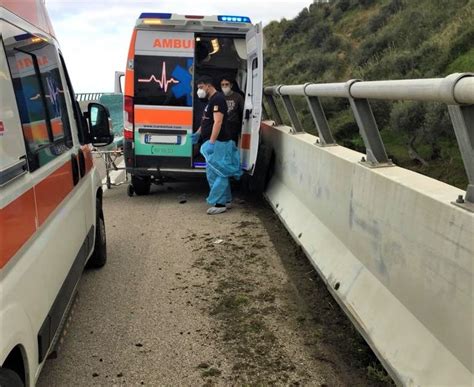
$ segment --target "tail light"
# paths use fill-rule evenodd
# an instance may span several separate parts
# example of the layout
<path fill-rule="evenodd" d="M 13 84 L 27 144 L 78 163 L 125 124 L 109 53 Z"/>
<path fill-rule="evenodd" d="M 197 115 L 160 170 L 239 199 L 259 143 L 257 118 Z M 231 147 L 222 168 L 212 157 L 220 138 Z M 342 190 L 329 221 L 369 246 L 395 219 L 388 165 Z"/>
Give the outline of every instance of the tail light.
<path fill-rule="evenodd" d="M 133 97 L 127 96 L 125 96 L 124 99 L 124 138 L 128 140 L 133 140 L 134 138 L 134 108 Z"/>

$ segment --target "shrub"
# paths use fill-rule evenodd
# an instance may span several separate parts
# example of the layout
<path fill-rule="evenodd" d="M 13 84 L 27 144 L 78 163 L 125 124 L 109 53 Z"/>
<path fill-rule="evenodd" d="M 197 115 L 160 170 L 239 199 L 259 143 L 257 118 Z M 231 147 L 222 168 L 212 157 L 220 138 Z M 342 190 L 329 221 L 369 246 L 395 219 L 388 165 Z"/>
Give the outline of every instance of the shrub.
<path fill-rule="evenodd" d="M 413 135 L 420 132 L 423 128 L 424 118 L 426 111 L 425 105 L 423 103 L 416 101 L 402 101 L 394 104 L 390 116 L 390 126 L 392 130 L 399 131 L 408 134 Z"/>
<path fill-rule="evenodd" d="M 351 4 L 350 0 L 338 0 L 335 5 L 336 9 L 338 9 L 343 12 L 345 12 L 350 8 Z"/>
<path fill-rule="evenodd" d="M 312 29 L 309 34 L 310 44 L 311 47 L 318 48 L 322 46 L 326 39 L 328 39 L 332 34 L 332 32 L 330 27 L 328 23 L 319 23 L 321 24 L 316 24 Z"/>

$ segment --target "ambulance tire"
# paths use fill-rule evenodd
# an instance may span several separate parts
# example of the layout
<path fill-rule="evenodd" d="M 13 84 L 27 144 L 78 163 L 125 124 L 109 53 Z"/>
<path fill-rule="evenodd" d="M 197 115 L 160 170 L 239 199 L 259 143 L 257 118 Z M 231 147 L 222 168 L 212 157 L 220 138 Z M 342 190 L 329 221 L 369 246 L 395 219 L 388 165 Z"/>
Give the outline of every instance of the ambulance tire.
<path fill-rule="evenodd" d="M 95 240 L 94 249 L 92 254 L 87 264 L 87 268 L 99 268 L 103 267 L 106 263 L 107 259 L 106 236 L 105 223 L 102 209 L 100 205 L 99 199 L 97 202 L 96 219 Z"/>
<path fill-rule="evenodd" d="M 148 176 L 140 176 L 132 175 L 131 179 L 133 188 L 136 195 L 140 196 L 149 194 L 151 185 L 151 178 Z"/>
<path fill-rule="evenodd" d="M 257 197 L 261 197 L 266 188 L 271 177 L 269 174 L 271 174 L 271 169 L 272 151 L 269 147 L 264 144 L 260 144 L 259 148 L 255 167 L 254 172 L 249 181 L 249 191 Z"/>
<path fill-rule="evenodd" d="M 9 369 L 5 368 L 0 368 L 0 387 L 21 387 L 25 386 L 19 375 L 15 372 Z"/>

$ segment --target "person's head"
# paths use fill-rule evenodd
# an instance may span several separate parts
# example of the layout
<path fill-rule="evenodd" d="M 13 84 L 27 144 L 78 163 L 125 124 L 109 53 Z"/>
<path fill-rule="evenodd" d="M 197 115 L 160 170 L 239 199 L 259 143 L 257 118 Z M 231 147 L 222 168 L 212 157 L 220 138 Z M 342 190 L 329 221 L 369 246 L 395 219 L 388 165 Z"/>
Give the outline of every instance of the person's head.
<path fill-rule="evenodd" d="M 230 77 L 226 77 L 226 76 L 221 79 L 220 84 L 222 91 L 226 96 L 231 94 L 234 82 L 232 78 Z"/>
<path fill-rule="evenodd" d="M 210 96 L 215 90 L 215 88 L 213 84 L 213 80 L 210 76 L 204 75 L 200 77 L 199 77 L 197 81 L 197 88 L 198 86 L 197 94 L 199 98 L 205 98 Z"/>

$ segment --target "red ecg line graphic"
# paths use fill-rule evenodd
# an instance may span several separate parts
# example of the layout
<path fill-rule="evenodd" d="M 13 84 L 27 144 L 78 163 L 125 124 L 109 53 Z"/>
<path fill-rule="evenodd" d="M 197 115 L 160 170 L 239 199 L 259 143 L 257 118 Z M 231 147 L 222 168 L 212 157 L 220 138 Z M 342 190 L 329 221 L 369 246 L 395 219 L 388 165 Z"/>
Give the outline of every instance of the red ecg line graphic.
<path fill-rule="evenodd" d="M 147 83 L 149 83 L 153 81 L 159 84 L 161 88 L 162 88 L 164 92 L 167 92 L 169 84 L 175 84 L 179 83 L 179 81 L 173 78 L 167 79 L 166 67 L 166 63 L 167 62 L 163 61 L 162 68 L 162 72 L 161 79 L 159 80 L 153 75 L 148 79 L 138 79 L 138 82 Z"/>

